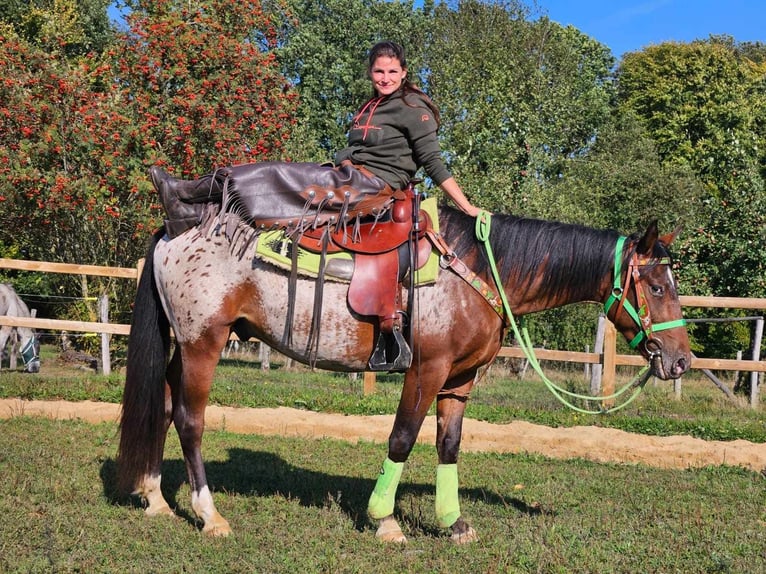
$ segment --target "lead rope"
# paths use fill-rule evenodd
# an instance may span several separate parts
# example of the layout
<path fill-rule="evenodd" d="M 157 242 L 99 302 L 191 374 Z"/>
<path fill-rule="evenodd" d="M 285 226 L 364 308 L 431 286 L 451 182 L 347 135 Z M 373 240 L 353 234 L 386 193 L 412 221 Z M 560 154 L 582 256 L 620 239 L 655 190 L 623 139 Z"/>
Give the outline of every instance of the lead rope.
<path fill-rule="evenodd" d="M 493 278 L 500 296 L 507 321 L 511 326 L 515 336 L 526 358 L 551 392 L 562 404 L 577 412 L 585 414 L 605 414 L 615 412 L 624 408 L 636 399 L 641 392 L 650 375 L 649 365 L 643 367 L 634 380 L 612 395 L 597 397 L 574 393 L 556 385 L 545 375 L 536 357 L 526 328 L 521 332 L 518 327 L 507 300 L 504 289 L 500 280 L 490 242 L 491 214 L 482 210 L 477 216 L 475 231 L 477 239 L 483 243 L 486 250 Z M 630 390 L 634 390 L 632 394 L 624 403 L 616 406 L 594 410 L 584 409 L 571 403 L 566 397 L 589 401 L 603 402 L 617 399 Z"/>

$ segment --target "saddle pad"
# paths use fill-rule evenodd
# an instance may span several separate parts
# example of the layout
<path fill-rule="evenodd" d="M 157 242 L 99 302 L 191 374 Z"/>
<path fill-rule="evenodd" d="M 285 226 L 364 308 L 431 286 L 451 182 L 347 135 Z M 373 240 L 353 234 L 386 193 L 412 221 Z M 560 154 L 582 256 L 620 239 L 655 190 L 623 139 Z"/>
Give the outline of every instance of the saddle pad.
<path fill-rule="evenodd" d="M 261 233 L 258 237 L 255 256 L 260 259 L 271 263 L 283 269 L 290 270 L 292 265 L 290 256 L 293 246 L 293 242 L 287 238 L 282 230 L 275 230 Z M 312 277 L 317 277 L 321 255 L 298 247 L 298 270 L 301 275 Z M 422 285 L 434 283 L 438 277 L 439 267 L 439 254 L 432 250 L 427 262 L 417 273 L 417 284 Z M 434 230 L 438 232 L 438 208 L 436 198 L 429 198 L 422 201 L 420 207 L 430 216 Z M 352 254 L 345 252 L 326 254 L 326 261 L 333 259 L 352 260 Z M 346 280 L 326 274 L 326 280 L 341 282 L 349 282 Z"/>

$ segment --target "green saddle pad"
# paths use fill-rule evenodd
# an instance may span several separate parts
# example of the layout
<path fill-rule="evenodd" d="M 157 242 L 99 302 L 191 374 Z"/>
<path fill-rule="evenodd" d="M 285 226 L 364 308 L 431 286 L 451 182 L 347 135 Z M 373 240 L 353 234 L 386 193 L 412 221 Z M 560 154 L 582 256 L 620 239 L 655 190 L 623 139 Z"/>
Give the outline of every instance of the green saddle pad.
<path fill-rule="evenodd" d="M 281 268 L 289 270 L 292 266 L 290 254 L 293 247 L 291 239 L 287 238 L 282 230 L 263 232 L 258 238 L 256 248 L 256 256 L 260 259 L 271 263 Z M 299 247 L 297 259 L 298 270 L 301 275 L 312 277 L 317 277 L 321 255 Z M 417 285 L 434 283 L 438 277 L 439 265 L 439 255 L 432 250 L 427 263 L 416 273 Z M 436 198 L 429 198 L 421 201 L 421 207 L 430 217 L 435 231 L 439 232 L 438 209 Z M 352 260 L 352 254 L 345 252 L 327 254 L 327 261 L 337 258 L 348 260 Z M 337 281 L 346 281 L 340 278 L 327 274 L 325 279 Z"/>

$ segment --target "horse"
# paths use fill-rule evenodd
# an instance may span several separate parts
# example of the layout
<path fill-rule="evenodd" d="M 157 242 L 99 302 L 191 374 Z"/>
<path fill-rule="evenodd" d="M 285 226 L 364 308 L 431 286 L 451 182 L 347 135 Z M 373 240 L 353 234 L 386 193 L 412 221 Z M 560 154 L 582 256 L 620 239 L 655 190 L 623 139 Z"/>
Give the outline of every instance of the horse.
<path fill-rule="evenodd" d="M 24 327 L 1 326 L 0 331 L 0 359 L 7 354 L 10 361 L 10 368 L 16 368 L 16 356 L 19 352 L 25 367 L 25 372 L 38 373 L 40 368 L 39 349 L 39 342 L 34 330 Z M 0 283 L 0 315 L 16 317 L 32 317 L 29 309 L 10 284 Z"/>
<path fill-rule="evenodd" d="M 25 327 L 0 326 L 0 363 L 6 351 L 7 345 L 11 369 L 16 367 L 16 353 L 20 351 L 20 355 L 25 366 L 25 372 L 36 373 L 40 371 L 39 342 L 35 333 L 32 329 Z M 0 282 L 0 316 L 25 317 L 31 317 L 30 311 L 26 304 L 22 301 L 11 285 Z"/>
<path fill-rule="evenodd" d="M 310 349 L 315 279 L 299 278 L 294 294 L 292 345 L 283 343 L 289 298 L 287 286 L 290 272 L 251 256 L 252 243 L 245 250 L 223 234 L 198 226 L 171 240 L 160 230 L 152 237 L 136 293 L 128 349 L 117 461 L 118 491 L 141 498 L 147 515 L 174 514 L 161 492 L 161 466 L 168 427 L 173 422 L 179 436 L 192 493 L 191 504 L 205 534 L 225 536 L 232 532 L 229 523 L 216 509 L 206 475 L 201 448 L 205 410 L 220 353 L 233 331 L 243 341 L 254 336 L 287 356 L 329 371 L 363 372 L 376 341 L 377 325 L 367 317 L 355 315 L 346 302 L 348 283 L 325 283 L 319 345 Z M 407 542 L 394 515 L 396 487 L 430 406 L 436 401 L 437 425 L 436 518 L 455 543 L 471 542 L 479 537 L 460 512 L 457 464 L 465 406 L 477 377 L 495 358 L 507 332 L 507 319 L 481 291 L 492 291 L 491 266 L 484 245 L 475 238 L 475 219 L 449 207 L 439 207 L 440 238 L 449 249 L 435 282 L 416 288 L 411 298 L 418 301 L 408 325 L 414 360 L 406 372 L 385 459 L 369 502 L 368 514 L 377 524 L 376 536 L 384 541 Z M 691 354 L 668 249 L 679 230 L 660 236 L 656 220 L 645 231 L 625 237 L 616 231 L 507 215 L 493 215 L 489 241 L 502 287 L 514 315 L 521 316 L 580 301 L 607 303 L 607 316 L 648 362 L 652 373 L 661 379 L 679 378 L 690 366 Z M 454 270 L 462 266 L 472 271 L 472 281 Z M 171 327 L 176 341 L 171 358 Z M 477 278 L 485 288 L 475 289 Z"/>

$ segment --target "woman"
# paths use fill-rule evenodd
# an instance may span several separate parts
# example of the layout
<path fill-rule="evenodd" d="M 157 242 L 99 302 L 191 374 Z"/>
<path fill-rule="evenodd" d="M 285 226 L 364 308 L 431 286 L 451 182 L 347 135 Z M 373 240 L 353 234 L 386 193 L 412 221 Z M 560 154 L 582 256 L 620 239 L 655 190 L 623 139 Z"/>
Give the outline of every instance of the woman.
<path fill-rule="evenodd" d="M 390 196 L 397 190 L 406 188 L 420 167 L 424 168 L 429 178 L 445 192 L 462 211 L 475 217 L 480 211 L 470 203 L 442 161 L 437 136 L 440 114 L 430 99 L 407 78 L 407 64 L 403 48 L 392 42 L 381 42 L 372 47 L 369 56 L 368 72 L 374 94 L 354 116 L 348 137 L 350 145 L 337 153 L 334 167 L 310 163 L 269 162 L 233 166 L 193 181 L 176 180 L 156 166 L 149 170 L 167 213 L 166 231 L 171 238 L 199 223 L 204 202 L 220 201 L 224 188 L 229 190 L 246 215 L 258 225 L 288 225 L 309 213 L 316 217 L 321 210 L 334 209 L 336 214 L 363 213 L 366 205 L 373 205 L 382 196 Z"/>

